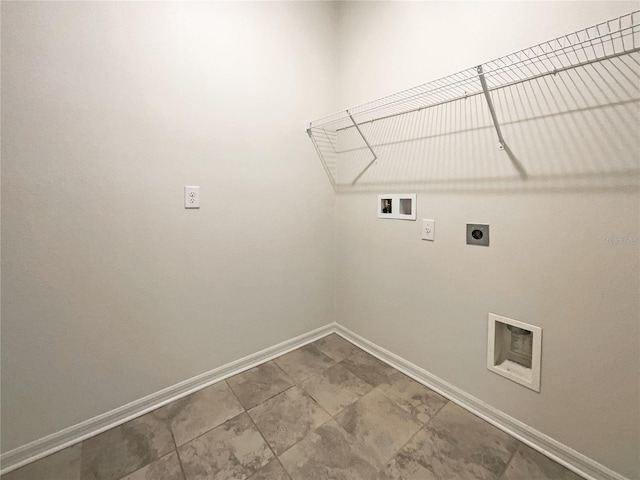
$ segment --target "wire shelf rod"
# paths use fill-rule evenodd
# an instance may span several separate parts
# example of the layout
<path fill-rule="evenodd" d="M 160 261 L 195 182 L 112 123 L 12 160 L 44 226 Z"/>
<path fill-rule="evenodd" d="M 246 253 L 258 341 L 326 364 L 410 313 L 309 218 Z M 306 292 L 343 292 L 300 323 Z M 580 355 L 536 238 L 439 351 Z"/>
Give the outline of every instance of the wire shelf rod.
<path fill-rule="evenodd" d="M 485 76 L 489 88 L 493 89 L 506 87 L 524 81 L 532 80 L 542 75 L 554 74 L 559 72 L 622 55 L 637 52 L 640 34 L 640 10 L 564 36 L 559 37 L 483 64 Z M 366 116 L 376 111 L 389 112 L 397 109 L 406 113 L 479 93 L 471 68 L 455 74 L 348 109 L 352 116 Z M 348 117 L 344 111 L 320 119 L 311 123 L 327 125 L 346 121 Z M 379 119 L 361 119 L 360 124 Z M 393 116 L 400 111 L 389 113 Z M 469 92 L 471 85 L 476 87 Z"/>
<path fill-rule="evenodd" d="M 555 75 L 569 70 L 613 59 L 625 55 L 640 52 L 640 46 L 631 51 L 612 55 L 598 59 L 589 60 L 582 63 L 563 67 L 559 67 L 555 70 L 541 73 L 522 79 L 511 82 L 489 87 L 490 92 L 504 88 L 508 88 L 515 85 L 531 81 L 550 75 Z M 482 94 L 484 92 L 481 90 L 444 100 L 436 103 L 425 105 L 410 109 L 378 117 L 368 120 L 360 121 L 358 125 L 362 125 L 388 119 L 397 116 L 411 113 L 438 106 Z M 344 127 L 336 128 L 336 132 L 353 128 L 352 124 Z M 335 123 L 343 119 L 337 119 L 322 125 Z M 634 63 L 640 64 L 637 60 L 633 59 Z M 486 79 L 488 84 L 490 79 Z M 485 72 L 485 77 L 488 75 Z"/>
<path fill-rule="evenodd" d="M 356 184 L 379 158 L 375 151 L 379 148 L 393 161 L 398 140 L 386 133 L 404 129 L 408 125 L 421 125 L 428 129 L 428 136 L 436 124 L 447 122 L 447 128 L 457 131 L 466 131 L 465 125 L 458 125 L 449 112 L 456 111 L 475 111 L 475 121 L 487 128 L 494 128 L 500 145 L 522 178 L 527 178 L 527 173 L 505 140 L 498 117 L 507 124 L 513 123 L 513 114 L 518 112 L 518 99 L 522 107 L 542 116 L 544 110 L 532 105 L 527 91 L 539 89 L 551 92 L 545 107 L 564 112 L 571 105 L 590 105 L 594 103 L 619 104 L 629 111 L 623 100 L 637 98 L 635 86 L 640 75 L 640 10 L 565 35 L 558 37 L 435 80 L 349 108 L 307 123 L 306 128 L 334 188 L 339 185 Z M 384 164 L 371 178 L 390 173 L 391 164 Z M 601 85 L 599 91 L 592 91 L 590 85 Z M 598 117 L 593 120 L 602 128 L 602 119 Z M 355 156 L 346 152 L 355 152 L 359 150 L 363 151 Z M 426 114 L 416 115 L 423 110 L 429 110 Z M 342 133 L 353 128 L 357 129 L 351 133 Z M 576 72 L 558 75 L 579 68 Z M 485 99 L 472 98 L 482 94 Z M 567 144 L 562 148 L 574 148 Z M 510 96 L 511 101 L 502 102 Z M 339 169 L 341 180 L 338 184 Z M 489 108 L 479 108 L 483 104 Z M 369 151 L 373 158 L 369 161 Z M 550 128 L 551 135 L 556 133 Z"/>

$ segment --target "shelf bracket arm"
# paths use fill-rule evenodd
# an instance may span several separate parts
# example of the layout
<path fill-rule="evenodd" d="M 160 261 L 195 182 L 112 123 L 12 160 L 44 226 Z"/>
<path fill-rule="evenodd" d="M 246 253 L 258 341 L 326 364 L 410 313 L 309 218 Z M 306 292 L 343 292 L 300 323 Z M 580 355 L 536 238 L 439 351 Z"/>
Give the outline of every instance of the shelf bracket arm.
<path fill-rule="evenodd" d="M 500 125 L 495 110 L 489 91 L 483 70 L 482 65 L 478 65 L 477 71 L 482 88 L 492 119 L 497 134 L 499 145 L 499 149 L 506 152 L 513 164 L 515 168 L 523 179 L 527 178 L 527 173 L 522 165 L 515 156 L 510 148 L 505 141 L 501 131 Z"/>
<path fill-rule="evenodd" d="M 361 137 L 365 143 L 367 147 L 373 156 L 373 158 L 369 164 L 361 171 L 351 184 L 354 185 L 364 174 L 377 160 L 378 158 L 373 149 L 362 132 L 359 126 L 349 111 L 347 110 L 346 112 Z"/>

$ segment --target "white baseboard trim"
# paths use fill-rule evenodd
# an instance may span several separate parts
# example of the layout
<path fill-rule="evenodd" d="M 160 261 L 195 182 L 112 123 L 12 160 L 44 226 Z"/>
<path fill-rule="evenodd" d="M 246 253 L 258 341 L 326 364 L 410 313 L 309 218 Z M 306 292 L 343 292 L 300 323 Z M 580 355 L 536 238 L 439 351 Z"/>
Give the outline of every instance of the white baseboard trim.
<path fill-rule="evenodd" d="M 336 331 L 337 323 L 331 323 L 309 332 L 217 368 L 105 413 L 2 454 L 0 460 L 2 475 L 117 426 L 194 392 L 303 346 Z"/>
<path fill-rule="evenodd" d="M 447 398 L 458 405 L 483 419 L 581 476 L 589 480 L 629 480 L 629 479 L 529 426 L 483 402 L 479 399 L 463 391 L 399 356 L 369 341 L 341 325 L 336 323 L 336 332 L 344 338 L 372 355 Z"/>
<path fill-rule="evenodd" d="M 332 323 L 222 366 L 105 413 L 2 454 L 0 460 L 2 475 L 110 429 L 201 389 L 282 355 L 334 332 L 381 360 L 409 376 L 557 462 L 589 480 L 625 480 L 629 479 L 487 404 L 399 356 L 375 344 L 337 323 Z"/>

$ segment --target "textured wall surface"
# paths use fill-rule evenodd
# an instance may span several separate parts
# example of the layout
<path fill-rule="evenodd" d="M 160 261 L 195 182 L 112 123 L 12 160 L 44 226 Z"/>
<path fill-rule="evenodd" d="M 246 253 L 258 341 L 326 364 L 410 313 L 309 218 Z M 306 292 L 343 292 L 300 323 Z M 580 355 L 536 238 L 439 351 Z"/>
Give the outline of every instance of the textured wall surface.
<path fill-rule="evenodd" d="M 266 3 L 2 2 L 2 452 L 9 450 L 325 324 L 334 320 L 334 273 L 333 192 L 304 132 L 304 121 L 332 106 L 334 55 L 334 7 L 329 4 Z M 183 209 L 183 185 L 201 185 L 201 210 Z"/>
<path fill-rule="evenodd" d="M 640 73 L 609 64 L 506 89 L 493 95 L 505 138 L 531 176 L 523 182 L 503 152 L 498 151 L 495 132 L 482 97 L 456 102 L 413 116 L 363 126 L 378 152 L 379 160 L 356 184 L 337 195 L 338 321 L 352 330 L 529 425 L 630 478 L 638 478 L 639 427 L 640 292 L 639 245 L 640 103 Z M 367 3 L 351 2 L 340 5 L 338 76 L 338 103 L 352 105 L 438 78 L 555 37 L 637 9 L 638 2 L 585 2 Z M 486 370 L 487 320 L 488 311 L 543 327 L 541 393 L 532 391 Z M 375 212 L 378 193 L 417 193 L 417 222 L 377 219 Z M 488 248 L 465 245 L 465 223 L 489 223 L 492 243 Z M 421 218 L 436 219 L 435 243 L 421 241 Z"/>
<path fill-rule="evenodd" d="M 335 195 L 303 129 L 304 121 L 434 79 L 638 8 L 639 2 L 289 2 L 262 3 L 2 2 L 2 452 L 12 449 L 334 320 L 480 399 L 630 478 L 639 478 L 640 331 L 639 199 L 638 81 L 610 65 L 556 76 L 493 94 L 506 138 L 531 177 L 523 183 L 497 145 L 482 97 L 429 110 L 410 119 L 364 127 L 380 150 L 380 162 L 355 186 Z M 485 366 L 488 311 L 543 327 L 541 393 L 536 393 L 489 372 Z M 418 222 L 376 219 L 376 193 L 418 193 Z M 466 222 L 491 224 L 490 248 L 465 246 Z M 201 185 L 201 210 L 183 209 L 183 185 Z M 420 241 L 420 218 L 436 219 L 436 242 Z"/>

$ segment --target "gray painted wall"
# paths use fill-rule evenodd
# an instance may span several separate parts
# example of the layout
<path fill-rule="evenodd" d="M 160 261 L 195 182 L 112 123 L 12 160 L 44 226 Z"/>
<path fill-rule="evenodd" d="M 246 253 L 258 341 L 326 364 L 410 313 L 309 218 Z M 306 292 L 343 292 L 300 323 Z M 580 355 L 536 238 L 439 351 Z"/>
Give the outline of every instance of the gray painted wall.
<path fill-rule="evenodd" d="M 421 154 L 401 146 L 390 152 L 395 170 L 412 181 L 397 190 L 418 193 L 418 218 L 436 218 L 436 243 L 420 241 L 420 223 L 376 219 L 375 196 L 392 188 L 384 177 L 335 197 L 303 129 L 304 121 L 430 80 L 637 8 L 638 2 L 464 2 L 242 3 L 2 3 L 2 452 L 9 450 L 336 319 L 349 328 L 543 432 L 631 478 L 639 477 L 639 255 L 637 243 L 607 243 L 606 238 L 639 238 L 637 139 L 626 135 L 638 120 L 638 102 L 577 112 L 557 120 L 517 121 L 532 113 L 531 106 L 514 108 L 508 97 L 495 98 L 500 114 L 514 120 L 504 131 L 533 177 L 523 185 L 495 147 L 494 133 L 483 124 L 464 138 L 435 118 L 455 118 L 474 126 L 468 113 L 485 107 L 475 101 L 459 111 L 441 110 L 431 119 L 444 140 Z M 538 395 L 485 369 L 486 315 L 490 311 L 543 327 L 542 391 Z M 493 244 L 487 249 L 463 245 L 465 222 L 490 222 Z M 536 100 L 568 101 L 568 86 L 544 84 L 522 94 Z M 203 207 L 197 212 L 182 209 L 182 186 L 201 185 Z M 588 104 L 600 104 L 605 95 L 590 83 Z M 564 109 L 548 101 L 540 116 Z M 540 225 L 545 235 L 531 234 Z M 578 98 L 572 108 L 585 107 Z"/>
<path fill-rule="evenodd" d="M 362 177 L 358 187 L 346 188 L 337 197 L 338 321 L 359 334 L 544 433 L 632 479 L 640 477 L 639 346 L 640 305 L 638 176 L 640 169 L 638 78 L 625 98 L 611 75 L 591 68 L 595 83 L 572 74 L 494 95 L 499 115 L 505 122 L 504 135 L 532 177 L 523 183 L 503 152 L 499 152 L 483 98 L 478 97 L 437 109 L 422 120 L 397 120 L 384 127 L 365 126 L 376 144 L 394 136 L 387 131 L 396 129 L 398 138 L 433 135 L 432 141 L 410 141 L 378 147 L 379 164 Z M 478 2 L 474 4 L 455 2 L 357 2 L 340 4 L 338 94 L 340 106 L 350 106 L 428 81 L 638 8 L 638 3 L 592 2 Z M 488 311 L 543 327 L 541 393 L 532 391 L 486 370 L 487 316 Z M 376 219 L 377 193 L 418 193 L 418 222 Z M 465 223 L 489 223 L 492 229 L 489 248 L 465 245 Z M 436 219 L 435 243 L 421 241 L 421 218 Z M 596 108 L 608 94 L 611 99 L 636 99 L 623 105 Z M 563 109 L 577 109 L 571 115 L 553 115 Z M 483 111 L 483 121 L 476 121 L 475 111 Z M 606 239 L 628 239 L 619 245 Z M 549 116 L 527 121 L 530 116 Z"/>
<path fill-rule="evenodd" d="M 333 107 L 334 11 L 332 4 L 270 3 L 2 2 L 2 452 L 9 450 L 325 324 L 334 320 L 334 194 L 304 132 L 304 121 Z M 183 185 L 201 186 L 201 209 L 196 211 L 183 209 Z"/>

